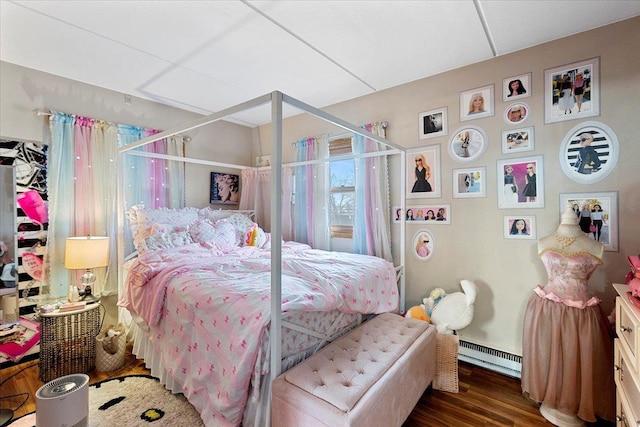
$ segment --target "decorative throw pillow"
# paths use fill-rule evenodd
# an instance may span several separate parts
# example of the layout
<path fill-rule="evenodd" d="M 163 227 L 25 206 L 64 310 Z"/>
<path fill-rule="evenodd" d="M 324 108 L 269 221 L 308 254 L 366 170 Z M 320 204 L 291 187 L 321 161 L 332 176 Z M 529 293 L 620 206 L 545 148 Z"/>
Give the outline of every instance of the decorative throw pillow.
<path fill-rule="evenodd" d="M 189 229 L 189 233 L 194 242 L 206 242 L 216 244 L 221 250 L 226 252 L 240 246 L 240 242 L 238 241 L 235 228 L 232 224 L 224 222 L 224 220 L 219 221 L 214 225 L 207 221 L 199 220 L 190 225 Z"/>
<path fill-rule="evenodd" d="M 218 220 L 215 224 L 227 223 L 233 226 L 235 230 L 236 234 L 237 245 L 242 246 L 245 239 L 247 231 L 251 226 L 256 225 L 250 218 L 243 214 L 234 214 L 227 218 L 220 220 Z"/>
<path fill-rule="evenodd" d="M 214 209 L 207 207 L 199 210 L 198 215 L 200 219 L 207 220 L 213 224 L 217 221 L 221 219 L 226 219 L 233 215 L 240 214 L 247 216 L 250 220 L 253 216 L 254 211 L 247 211 L 243 210 L 241 211 L 237 210 L 219 209 Z"/>
<path fill-rule="evenodd" d="M 259 248 L 263 248 L 268 241 L 268 237 L 264 231 L 254 223 L 253 225 L 249 226 L 243 242 L 243 246 L 255 246 Z"/>
<path fill-rule="evenodd" d="M 134 246 L 138 249 L 144 239 L 150 236 L 152 228 L 155 224 L 172 224 L 174 227 L 179 226 L 186 226 L 194 221 L 198 220 L 198 208 L 188 207 L 177 209 L 162 208 L 152 209 L 145 208 L 144 205 L 135 205 L 126 213 L 134 242 Z"/>
<path fill-rule="evenodd" d="M 175 248 L 188 245 L 194 243 L 192 239 L 187 231 L 177 231 L 179 232 L 157 233 L 147 237 L 142 241 L 138 250 L 141 253 L 154 250 L 162 249 Z"/>

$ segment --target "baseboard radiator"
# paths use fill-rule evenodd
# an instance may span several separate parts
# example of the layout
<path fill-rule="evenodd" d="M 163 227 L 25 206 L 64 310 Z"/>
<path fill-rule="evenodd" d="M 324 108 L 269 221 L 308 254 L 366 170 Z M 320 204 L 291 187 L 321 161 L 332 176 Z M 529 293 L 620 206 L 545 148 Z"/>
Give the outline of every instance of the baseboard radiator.
<path fill-rule="evenodd" d="M 473 343 L 460 340 L 458 354 L 459 359 L 468 363 L 486 368 L 512 377 L 521 378 L 522 362 L 522 357 L 517 355 Z"/>

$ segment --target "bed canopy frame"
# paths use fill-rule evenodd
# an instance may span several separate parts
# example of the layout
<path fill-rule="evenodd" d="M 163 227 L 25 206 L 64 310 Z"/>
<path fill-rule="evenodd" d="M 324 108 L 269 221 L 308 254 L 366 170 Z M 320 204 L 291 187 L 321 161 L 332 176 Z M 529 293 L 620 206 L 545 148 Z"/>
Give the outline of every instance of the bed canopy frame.
<path fill-rule="evenodd" d="M 406 176 L 406 152 L 404 148 L 348 122 L 277 91 L 267 94 L 190 122 L 180 127 L 165 131 L 118 148 L 117 209 L 117 221 L 120 228 L 125 226 L 125 207 L 123 158 L 127 155 L 158 158 L 183 162 L 223 167 L 240 170 L 245 169 L 271 169 L 271 242 L 271 323 L 270 360 L 271 380 L 281 373 L 281 362 L 282 315 L 281 311 L 282 235 L 282 155 L 283 103 L 287 104 L 346 130 L 382 144 L 388 149 L 376 152 L 340 157 L 340 159 L 400 155 L 400 177 Z M 270 167 L 259 168 L 252 166 L 231 164 L 227 163 L 138 151 L 136 149 L 165 138 L 181 134 L 197 128 L 211 124 L 231 115 L 249 109 L 258 107 L 271 103 L 271 132 L 272 142 Z M 405 311 L 405 292 L 406 286 L 404 270 L 405 262 L 405 219 L 403 215 L 400 222 L 400 265 L 396 267 L 399 279 L 400 313 Z M 118 265 L 122 265 L 125 258 L 124 233 L 118 233 Z M 293 167 L 315 163 L 319 161 L 288 163 Z M 406 183 L 401 177 L 400 188 L 400 194 L 405 195 Z M 118 268 L 118 283 L 123 284 L 123 270 Z M 400 203 L 402 211 L 406 206 L 402 195 Z"/>

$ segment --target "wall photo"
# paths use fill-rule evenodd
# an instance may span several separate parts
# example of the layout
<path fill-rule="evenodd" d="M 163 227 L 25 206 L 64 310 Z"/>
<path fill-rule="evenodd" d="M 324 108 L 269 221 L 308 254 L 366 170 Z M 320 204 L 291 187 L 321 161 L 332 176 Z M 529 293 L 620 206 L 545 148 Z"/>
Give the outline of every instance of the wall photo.
<path fill-rule="evenodd" d="M 448 151 L 451 158 L 456 161 L 461 163 L 470 162 L 477 160 L 486 152 L 488 145 L 488 139 L 487 135 L 483 129 L 477 126 L 465 126 L 457 130 L 450 139 L 448 146 Z"/>
<path fill-rule="evenodd" d="M 504 116 L 504 120 L 509 124 L 516 124 L 524 122 L 528 117 L 530 113 L 530 108 L 527 104 L 523 103 L 515 103 L 510 105 L 505 109 Z"/>
<path fill-rule="evenodd" d="M 529 151 L 533 151 L 535 148 L 534 133 L 534 127 L 524 128 L 502 131 L 502 154 L 506 154 Z"/>
<path fill-rule="evenodd" d="M 503 101 L 505 102 L 527 97 L 531 97 L 531 73 L 527 73 L 521 75 L 510 77 L 503 79 Z"/>
<path fill-rule="evenodd" d="M 210 204 L 238 204 L 240 199 L 240 176 L 238 175 L 218 172 L 211 172 L 210 189 Z"/>
<path fill-rule="evenodd" d="M 464 91 L 460 93 L 460 121 L 472 120 L 480 118 L 494 116 L 494 84 Z"/>
<path fill-rule="evenodd" d="M 542 156 L 533 156 L 529 157 L 498 160 L 496 174 L 497 174 L 498 206 L 501 209 L 518 208 L 544 208 L 544 175 L 543 160 Z"/>
<path fill-rule="evenodd" d="M 544 79 L 545 124 L 569 120 L 581 119 L 600 115 L 599 57 L 590 59 L 545 70 Z"/>
<path fill-rule="evenodd" d="M 578 220 L 578 224 L 584 233 L 592 239 L 598 241 L 604 245 L 604 250 L 618 252 L 618 215 L 617 211 L 618 203 L 617 198 L 619 193 L 615 192 L 606 192 L 566 193 L 560 194 L 560 216 L 567 206 L 572 206 Z"/>
<path fill-rule="evenodd" d="M 406 198 L 436 198 L 441 197 L 440 145 L 433 145 L 415 149 L 407 150 L 406 159 L 407 164 L 406 167 L 407 175 L 406 179 L 407 193 Z"/>
<path fill-rule="evenodd" d="M 447 107 L 444 107 L 419 114 L 419 130 L 420 128 L 419 137 L 421 139 L 425 139 L 448 135 L 447 118 Z"/>
<path fill-rule="evenodd" d="M 472 167 L 464 169 L 455 169 L 452 171 L 453 175 L 452 185 L 454 198 L 469 198 L 486 197 L 486 188 L 487 182 L 486 177 L 486 167 Z"/>
<path fill-rule="evenodd" d="M 405 211 L 399 206 L 395 206 L 392 208 L 393 220 L 396 223 L 400 222 L 403 218 L 409 223 L 421 223 L 444 224 L 450 224 L 451 220 L 450 216 L 451 210 L 451 204 L 439 204 L 437 205 L 414 205 L 405 207 Z"/>
<path fill-rule="evenodd" d="M 536 239 L 536 231 L 535 216 L 504 216 L 504 238 L 509 239 Z"/>
<path fill-rule="evenodd" d="M 435 241 L 433 236 L 429 230 L 425 229 L 421 229 L 414 234 L 412 241 L 412 249 L 411 251 L 414 257 L 421 261 L 427 261 L 433 257 L 435 246 Z"/>
<path fill-rule="evenodd" d="M 619 152 L 619 145 L 617 137 L 613 130 L 603 123 L 587 121 L 574 126 L 564 137 L 560 150 L 560 164 L 563 171 L 570 179 L 576 182 L 586 184 L 595 183 L 603 180 L 614 170 L 618 160 Z"/>

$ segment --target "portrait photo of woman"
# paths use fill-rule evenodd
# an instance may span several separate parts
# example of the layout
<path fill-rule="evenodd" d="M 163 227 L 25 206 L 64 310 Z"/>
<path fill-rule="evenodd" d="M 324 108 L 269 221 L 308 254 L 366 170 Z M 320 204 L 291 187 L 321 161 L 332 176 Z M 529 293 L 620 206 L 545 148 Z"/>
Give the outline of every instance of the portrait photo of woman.
<path fill-rule="evenodd" d="M 239 203 L 240 197 L 240 179 L 239 175 L 211 172 L 210 199 L 210 203 L 220 203 L 235 204 Z"/>
<path fill-rule="evenodd" d="M 406 157 L 406 198 L 433 198 L 440 197 L 441 193 L 440 164 L 440 145 L 432 145 L 424 147 L 408 150 Z"/>
<path fill-rule="evenodd" d="M 503 102 L 512 101 L 516 99 L 526 98 L 531 96 L 531 73 L 527 73 L 521 75 L 513 76 L 503 79 Z"/>
<path fill-rule="evenodd" d="M 494 115 L 494 84 L 465 91 L 460 93 L 460 120 L 463 121 L 486 117 Z"/>

